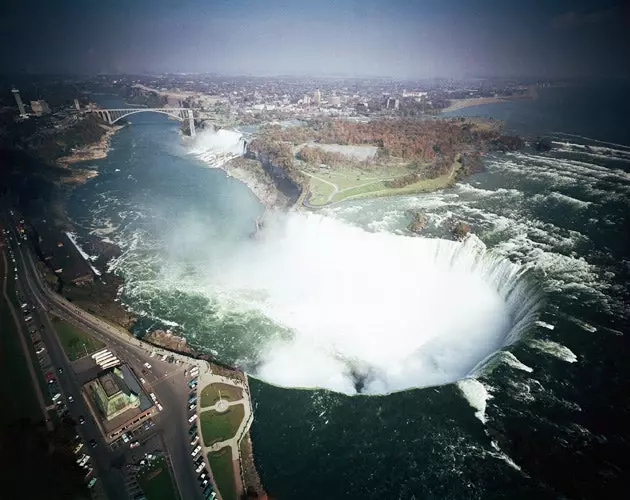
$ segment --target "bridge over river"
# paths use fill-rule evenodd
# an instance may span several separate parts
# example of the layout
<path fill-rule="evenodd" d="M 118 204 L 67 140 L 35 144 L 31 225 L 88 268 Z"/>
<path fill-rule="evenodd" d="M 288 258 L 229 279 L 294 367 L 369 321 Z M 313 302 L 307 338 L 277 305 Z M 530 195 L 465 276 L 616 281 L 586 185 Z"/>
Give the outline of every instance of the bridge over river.
<path fill-rule="evenodd" d="M 148 112 L 153 112 L 163 114 L 181 121 L 189 120 L 191 137 L 195 137 L 196 133 L 194 121 L 194 110 L 191 108 L 124 108 L 116 109 L 100 108 L 85 110 L 88 112 L 96 114 L 102 119 L 111 125 L 133 114 Z"/>

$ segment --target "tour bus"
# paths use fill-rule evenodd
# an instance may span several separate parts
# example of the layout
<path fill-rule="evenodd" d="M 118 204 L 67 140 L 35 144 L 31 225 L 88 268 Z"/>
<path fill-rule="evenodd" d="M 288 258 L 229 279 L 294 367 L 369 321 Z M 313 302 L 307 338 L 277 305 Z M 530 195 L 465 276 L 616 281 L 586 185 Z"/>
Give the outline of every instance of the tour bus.
<path fill-rule="evenodd" d="M 105 349 L 96 353 L 91 356 L 97 363 L 102 359 L 106 358 L 112 354 L 109 350 Z"/>
<path fill-rule="evenodd" d="M 196 447 L 195 447 L 191 454 L 191 456 L 195 457 L 201 450 L 203 448 L 199 445 Z"/>
<path fill-rule="evenodd" d="M 188 385 L 192 390 L 192 388 L 196 387 L 197 383 L 197 379 L 195 378 L 193 378 L 193 379 L 189 381 Z"/>
<path fill-rule="evenodd" d="M 115 356 L 112 352 L 107 352 L 107 353 L 100 355 L 96 358 L 94 358 L 94 359 L 97 364 L 101 364 L 115 358 Z"/>
<path fill-rule="evenodd" d="M 82 441 L 75 447 L 74 452 L 74 454 L 78 454 L 79 452 L 82 448 L 84 443 Z"/>
<path fill-rule="evenodd" d="M 192 441 L 190 443 L 191 446 L 195 446 L 199 442 L 199 438 L 200 439 L 198 435 L 196 435 Z"/>
<path fill-rule="evenodd" d="M 204 468 L 205 467 L 205 463 L 203 462 L 201 462 L 198 467 L 197 466 L 196 473 L 197 473 L 201 472 Z"/>
<path fill-rule="evenodd" d="M 27 323 L 31 321 L 32 320 L 32 316 L 30 315 L 26 317 L 25 318 L 25 322 Z"/>

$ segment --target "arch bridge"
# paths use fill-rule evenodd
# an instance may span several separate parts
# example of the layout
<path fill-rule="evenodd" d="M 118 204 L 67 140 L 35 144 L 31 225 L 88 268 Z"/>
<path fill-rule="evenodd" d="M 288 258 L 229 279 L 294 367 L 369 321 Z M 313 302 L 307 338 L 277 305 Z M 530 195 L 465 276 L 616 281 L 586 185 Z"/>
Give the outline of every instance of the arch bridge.
<path fill-rule="evenodd" d="M 92 109 L 87 111 L 95 114 L 110 125 L 112 125 L 121 120 L 131 115 L 146 112 L 153 112 L 163 114 L 181 121 L 189 120 L 190 129 L 192 138 L 196 136 L 193 108 L 133 108 L 111 109 L 101 108 L 99 109 Z"/>

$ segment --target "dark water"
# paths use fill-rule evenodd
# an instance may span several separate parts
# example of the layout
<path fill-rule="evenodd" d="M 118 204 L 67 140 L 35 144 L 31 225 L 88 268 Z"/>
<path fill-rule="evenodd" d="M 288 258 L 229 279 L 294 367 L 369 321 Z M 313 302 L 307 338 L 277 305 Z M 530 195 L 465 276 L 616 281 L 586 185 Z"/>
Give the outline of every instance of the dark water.
<path fill-rule="evenodd" d="M 556 148 L 547 154 L 515 153 L 486 159 L 488 170 L 449 190 L 425 195 L 349 202 L 325 211 L 326 215 L 369 230 L 405 234 L 409 208 L 424 211 L 429 219 L 426 237 L 446 236 L 448 220 L 464 220 L 495 253 L 527 266 L 545 291 L 546 303 L 538 324 L 472 382 L 408 391 L 382 397 L 346 396 L 326 391 L 280 389 L 251 378 L 256 415 L 252 430 L 256 460 L 265 486 L 277 499 L 566 498 L 613 498 L 624 487 L 630 466 L 627 450 L 629 407 L 628 283 L 630 275 L 628 208 L 630 189 L 630 141 L 620 125 L 627 117 L 621 95 L 594 89 L 543 89 L 537 101 L 520 101 L 461 110 L 462 114 L 489 114 L 506 121 L 506 127 L 532 134 L 552 134 Z M 241 310 L 230 294 L 209 284 L 203 270 L 218 264 L 247 237 L 261 207 L 244 186 L 189 156 L 176 135 L 177 124 L 149 114 L 115 136 L 111 155 L 97 164 L 100 175 L 75 191 L 69 211 L 85 233 L 92 232 L 120 244 L 124 254 L 110 266 L 127 280 L 120 299 L 142 317 L 137 329 L 171 325 L 200 347 L 217 351 L 219 358 L 232 363 L 252 357 L 263 341 L 279 329 L 261 314 Z"/>
<path fill-rule="evenodd" d="M 618 143 L 626 146 L 630 144 L 630 128 L 627 123 L 630 112 L 630 101 L 624 98 L 628 91 L 628 84 L 615 83 L 604 85 L 580 85 L 539 89 L 537 100 L 518 100 L 474 106 L 447 113 L 446 116 L 479 116 L 490 117 L 504 121 L 507 130 L 511 130 L 521 134 L 542 135 L 552 134 L 558 136 L 572 137 L 579 140 L 569 142 L 585 142 L 604 141 L 608 143 Z"/>

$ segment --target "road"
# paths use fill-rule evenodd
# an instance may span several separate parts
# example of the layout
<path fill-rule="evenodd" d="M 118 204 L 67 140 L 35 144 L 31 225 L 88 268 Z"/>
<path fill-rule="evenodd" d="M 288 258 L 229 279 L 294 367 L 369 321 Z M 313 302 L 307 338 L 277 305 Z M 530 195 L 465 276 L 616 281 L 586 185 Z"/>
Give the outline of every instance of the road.
<path fill-rule="evenodd" d="M 20 344 L 23 351 L 33 387 L 39 405 L 42 412 L 42 416 L 49 431 L 53 430 L 53 424 L 48 414 L 45 400 L 39 385 L 38 379 L 28 346 L 22 325 L 13 305 L 12 299 L 8 296 L 7 291 L 8 270 L 9 266 L 4 249 L 2 247 L 2 255 L 4 270 L 2 290 L 3 296 L 9 310 L 16 326 L 16 330 L 19 337 Z"/>
<path fill-rule="evenodd" d="M 79 415 L 85 415 L 85 424 L 78 426 L 85 441 L 95 438 L 100 444 L 94 449 L 88 449 L 108 497 L 113 500 L 128 498 L 123 476 L 118 465 L 124 460 L 124 451 L 112 451 L 103 441 L 96 424 L 92 420 L 81 395 L 80 388 L 85 381 L 79 380 L 63 350 L 49 316 L 50 312 L 86 331 L 102 341 L 139 374 L 145 362 L 151 363 L 152 368 L 142 375 L 165 409 L 154 418 L 157 429 L 162 435 L 172 466 L 175 480 L 182 499 L 196 499 L 202 496 L 190 454 L 187 415 L 188 390 L 184 373 L 186 366 L 168 363 L 151 356 L 152 348 L 104 321 L 84 311 L 49 289 L 43 282 L 34 260 L 31 248 L 25 244 L 17 246 L 16 220 L 6 212 L 1 214 L 5 227 L 10 228 L 15 238 L 11 240 L 18 269 L 18 284 L 36 307 L 34 319 L 39 319 L 44 327 L 41 335 L 53 365 L 64 370 L 56 375 L 62 392 L 65 397 L 72 395 L 75 402 L 68 405 L 70 414 L 77 420 Z"/>

